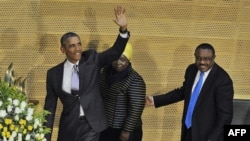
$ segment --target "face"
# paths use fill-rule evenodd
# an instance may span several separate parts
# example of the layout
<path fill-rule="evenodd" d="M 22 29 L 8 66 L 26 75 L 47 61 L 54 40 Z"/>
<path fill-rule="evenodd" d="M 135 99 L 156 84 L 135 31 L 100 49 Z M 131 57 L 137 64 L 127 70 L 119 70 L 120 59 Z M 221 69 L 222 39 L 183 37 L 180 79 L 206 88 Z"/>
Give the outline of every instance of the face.
<path fill-rule="evenodd" d="M 195 54 L 195 63 L 199 70 L 203 72 L 206 72 L 207 71 L 213 66 L 214 62 L 215 55 L 213 55 L 212 50 L 208 49 L 200 49 L 196 51 Z"/>
<path fill-rule="evenodd" d="M 129 64 L 129 62 L 127 58 L 125 57 L 127 56 L 121 55 L 121 57 L 117 60 L 112 62 L 112 66 L 114 70 L 115 68 L 115 71 L 120 72 L 124 70 L 125 68 L 126 70 L 126 68 Z"/>
<path fill-rule="evenodd" d="M 67 39 L 64 47 L 61 47 L 61 52 L 65 54 L 68 60 L 74 64 L 79 60 L 80 60 L 82 51 L 82 45 L 80 39 L 76 36 L 72 37 L 70 37 Z"/>

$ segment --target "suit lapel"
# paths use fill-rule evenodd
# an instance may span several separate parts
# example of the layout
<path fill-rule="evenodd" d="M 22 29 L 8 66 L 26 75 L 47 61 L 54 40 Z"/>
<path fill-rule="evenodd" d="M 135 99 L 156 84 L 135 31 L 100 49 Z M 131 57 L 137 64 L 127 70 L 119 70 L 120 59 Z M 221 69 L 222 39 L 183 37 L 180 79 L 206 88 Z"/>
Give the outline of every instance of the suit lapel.
<path fill-rule="evenodd" d="M 187 84 L 188 86 L 187 85 L 188 91 L 187 89 L 188 95 L 188 101 L 190 98 L 192 93 L 192 89 L 195 79 L 198 69 L 195 67 L 197 69 L 193 69 L 191 72 L 190 78 L 188 79 L 186 80 L 188 80 Z"/>
<path fill-rule="evenodd" d="M 84 60 L 83 62 L 79 62 L 82 64 L 79 64 L 79 86 L 80 84 L 79 89 L 80 97 L 84 89 L 84 79 L 87 77 L 84 75 L 88 75 L 86 72 L 87 64 Z"/>
<path fill-rule="evenodd" d="M 59 65 L 57 71 L 56 76 L 57 74 L 57 79 L 56 77 L 57 81 L 58 82 L 59 82 L 57 86 L 58 88 L 57 89 L 61 91 L 62 91 L 63 76 L 64 69 L 64 65 L 65 61 Z"/>

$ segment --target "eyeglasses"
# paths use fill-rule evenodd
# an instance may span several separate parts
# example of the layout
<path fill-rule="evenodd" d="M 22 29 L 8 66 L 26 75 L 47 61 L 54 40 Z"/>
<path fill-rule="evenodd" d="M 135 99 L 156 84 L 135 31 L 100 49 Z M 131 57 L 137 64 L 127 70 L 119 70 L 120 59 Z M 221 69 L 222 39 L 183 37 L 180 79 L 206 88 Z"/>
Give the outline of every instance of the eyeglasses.
<path fill-rule="evenodd" d="M 211 61 L 215 58 L 213 57 L 204 57 L 204 58 L 197 56 L 195 56 L 196 61 L 202 62 L 200 61 L 209 62 Z"/>

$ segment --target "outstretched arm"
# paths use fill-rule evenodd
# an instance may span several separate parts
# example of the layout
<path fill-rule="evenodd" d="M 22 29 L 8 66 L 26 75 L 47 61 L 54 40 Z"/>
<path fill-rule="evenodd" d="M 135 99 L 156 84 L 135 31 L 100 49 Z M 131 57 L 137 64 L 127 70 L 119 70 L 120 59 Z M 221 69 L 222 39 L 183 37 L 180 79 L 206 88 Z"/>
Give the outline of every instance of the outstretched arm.
<path fill-rule="evenodd" d="M 115 18 L 113 21 L 121 28 L 119 28 L 120 32 L 119 35 L 118 35 L 116 40 L 111 48 L 109 48 L 106 50 L 100 53 L 99 54 L 99 67 L 101 68 L 104 66 L 111 64 L 111 63 L 119 58 L 124 50 L 126 45 L 128 41 L 130 36 L 130 32 L 128 31 L 127 30 L 127 19 L 125 15 L 125 9 L 120 6 L 116 6 L 118 7 L 114 8 Z"/>

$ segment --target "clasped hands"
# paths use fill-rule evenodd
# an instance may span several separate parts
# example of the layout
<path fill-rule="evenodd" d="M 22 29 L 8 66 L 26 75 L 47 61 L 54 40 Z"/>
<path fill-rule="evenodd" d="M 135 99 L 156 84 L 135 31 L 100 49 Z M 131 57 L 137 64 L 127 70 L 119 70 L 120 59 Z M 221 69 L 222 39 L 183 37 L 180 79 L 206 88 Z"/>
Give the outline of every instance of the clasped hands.
<path fill-rule="evenodd" d="M 154 106 L 154 103 L 153 96 L 146 96 L 145 102 L 145 106 Z"/>

